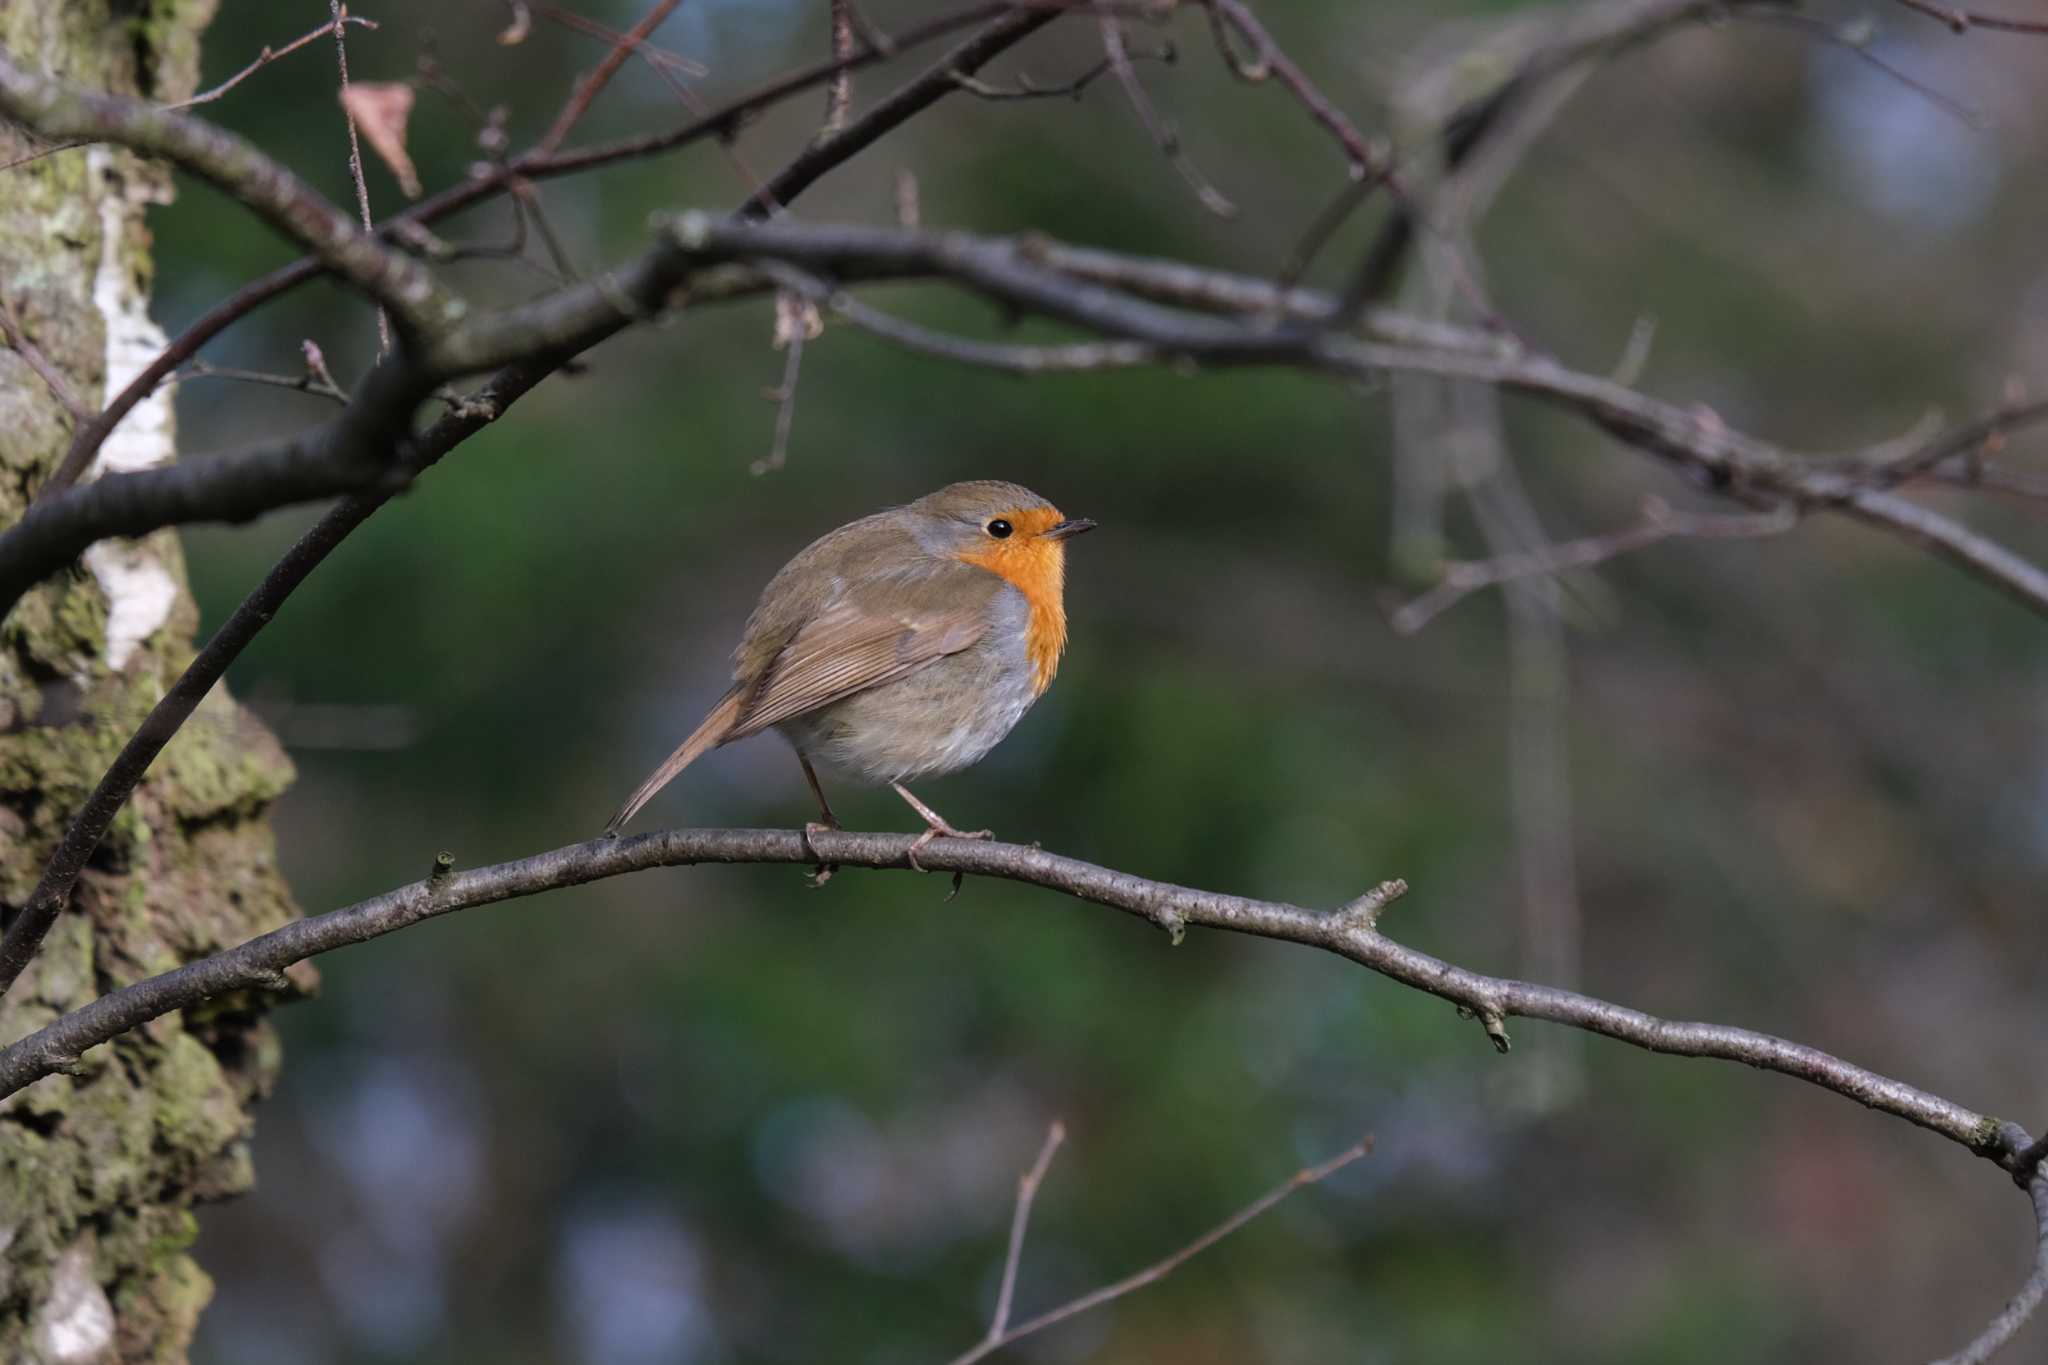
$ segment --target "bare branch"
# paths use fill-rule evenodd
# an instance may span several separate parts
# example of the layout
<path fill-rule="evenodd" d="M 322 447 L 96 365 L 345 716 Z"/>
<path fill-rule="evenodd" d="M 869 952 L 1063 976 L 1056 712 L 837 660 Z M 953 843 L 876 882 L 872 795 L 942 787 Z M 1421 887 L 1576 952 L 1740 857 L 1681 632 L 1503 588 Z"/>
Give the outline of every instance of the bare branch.
<path fill-rule="evenodd" d="M 216 101 L 263 67 L 336 30 L 335 21 L 331 20 L 276 50 L 265 44 L 255 60 L 217 86 L 186 99 L 155 106 L 173 112 Z M 84 138 L 45 145 L 0 163 L 1 173 L 57 153 L 93 145 L 93 139 Z M 355 16 L 346 16 L 344 21 L 374 30 L 379 26 L 372 20 Z"/>
<path fill-rule="evenodd" d="M 1855 459 L 1851 467 L 1870 473 L 1886 486 L 1895 486 L 1934 470 L 1954 457 L 1973 458 L 1998 452 L 2010 432 L 2048 420 L 2048 399 L 2026 400 L 2022 398 L 2006 403 L 1982 417 L 1928 439 L 1908 443 L 1904 450 L 1887 448 L 1875 458 L 1869 453 Z"/>
<path fill-rule="evenodd" d="M 1933 477 L 1955 486 L 1980 489 L 2027 499 L 2048 500 L 2048 474 L 2012 469 L 1987 460 L 1977 459 L 1960 464 L 1952 463 L 1934 471 Z"/>
<path fill-rule="evenodd" d="M 1672 538 L 1729 539 L 1769 537 L 1785 533 L 1797 525 L 1797 512 L 1788 506 L 1760 515 L 1709 517 L 1678 513 L 1660 498 L 1646 497 L 1641 521 L 1623 530 L 1547 547 L 1539 551 L 1505 555 L 1483 561 L 1455 561 L 1446 565 L 1440 582 L 1393 613 L 1389 624 L 1397 634 L 1412 635 L 1472 593 L 1518 580 L 1587 568 Z"/>
<path fill-rule="evenodd" d="M 785 351 L 784 374 L 779 388 L 764 391 L 764 396 L 778 405 L 771 450 L 768 456 L 752 463 L 750 470 L 756 477 L 782 469 L 786 464 L 804 347 L 820 326 L 815 306 L 803 295 L 787 291 L 777 295 L 775 345 Z"/>
<path fill-rule="evenodd" d="M 552 5 L 542 5 L 539 10 L 545 18 L 564 27 L 617 44 L 623 42 L 653 69 L 683 77 L 698 78 L 709 73 L 703 64 L 652 43 L 644 37 L 637 41 L 627 42 L 629 36 L 577 12 Z"/>
<path fill-rule="evenodd" d="M 2048 1294 L 2048 1175 L 2036 1173 L 2026 1183 L 2036 1227 L 2035 1257 L 2030 1275 L 1999 1315 L 1961 1351 L 1936 1365 L 1984 1365 L 2006 1345 L 2030 1319 Z"/>
<path fill-rule="evenodd" d="M 1190 1259 L 1233 1234 L 1301 1188 L 1323 1181 L 1371 1152 L 1374 1139 L 1369 1135 L 1327 1162 L 1304 1169 L 1173 1253 L 1121 1280 L 1082 1295 L 1004 1332 L 993 1329 L 989 1337 L 955 1359 L 950 1365 L 971 1365 L 1005 1346 L 1157 1282 Z M 1021 1226 L 1017 1227 L 1012 1246 L 1013 1257 L 1020 1244 Z M 1042 1159 L 1049 1158 L 1052 1146 L 1050 1140 Z M 1020 1196 L 1020 1215 L 1025 1207 Z"/>
<path fill-rule="evenodd" d="M 1055 7 L 1016 7 L 1001 0 L 984 0 L 892 36 L 870 34 L 870 47 L 847 61 L 815 64 L 771 81 L 671 132 L 557 154 L 529 150 L 480 177 L 473 177 L 414 204 L 378 229 L 388 237 L 409 223 L 429 224 L 505 191 L 519 177 L 542 180 L 680 148 L 707 137 L 727 137 L 746 117 L 826 80 L 843 67 L 859 67 L 993 17 L 996 21 L 955 50 L 940 65 L 972 71 L 1011 44 L 1060 16 Z M 61 462 L 35 493 L 38 501 L 73 486 L 116 426 L 167 377 L 223 329 L 271 300 L 325 273 L 325 258 L 309 255 L 246 285 L 191 324 L 75 437 Z M 845 136 L 796 158 L 748 204 L 747 212 L 758 216 L 774 203 L 786 202 L 825 173 L 949 92 L 943 70 L 936 68 L 863 116 Z M 515 27 L 523 39 L 526 6 L 514 5 Z"/>
<path fill-rule="evenodd" d="M 1907 8 L 1940 21 L 1957 34 L 1964 34 L 1975 28 L 2029 34 L 2048 34 L 2048 20 L 2025 20 L 1958 9 L 1930 0 L 1898 0 Z"/>
<path fill-rule="evenodd" d="M 1572 991 L 1473 972 L 1394 941 L 1346 912 L 1331 913 L 1159 882 L 1021 845 L 940 837 L 916 852 L 920 863 L 934 871 L 991 876 L 1045 888 L 1129 913 L 1173 934 L 1191 927 L 1213 928 L 1323 949 L 1442 1000 L 1483 1022 L 1498 1048 L 1505 1045 L 1504 1020 L 1518 1016 L 1564 1024 L 1660 1053 L 1724 1060 L 1792 1076 L 1939 1134 L 2002 1166 L 2033 1139 L 2017 1127 L 1802 1044 L 1725 1024 L 1675 1022 Z M 520 860 L 408 885 L 345 908 L 297 921 L 222 953 L 112 992 L 0 1051 L 0 1097 L 53 1072 L 93 1047 L 154 1017 L 230 991 L 261 987 L 285 967 L 316 954 L 376 938 L 436 916 L 647 869 L 713 863 L 757 863 L 809 867 L 822 860 L 845 867 L 908 870 L 914 836 L 802 830 L 672 830 L 625 838 L 598 838 Z"/>
<path fill-rule="evenodd" d="M 1989 129 L 1994 121 L 1984 109 L 1950 95 L 1909 74 L 1869 49 L 1870 28 L 1867 24 L 1840 25 L 1818 17 L 1781 9 L 1747 9 L 1734 12 L 1741 17 L 1768 23 L 1796 31 L 1844 51 L 1940 111 L 1977 130 Z"/>
<path fill-rule="evenodd" d="M 1003 1272 L 998 1297 L 985 1343 L 992 1349 L 1004 1339 L 1009 1322 L 1017 1274 L 1035 1196 L 1065 1135 L 1064 1125 L 1056 1120 L 1050 1126 L 1040 1151 L 1032 1165 L 1020 1177 Z"/>
<path fill-rule="evenodd" d="M 72 818 L 31 895 L 0 941 L 0 995 L 4 995 L 34 956 L 108 828 L 154 760 L 224 674 L 229 665 L 275 615 L 285 600 L 345 537 L 405 485 L 396 479 L 345 499 L 298 539 L 262 582 L 224 622 L 132 734 L 82 807 Z M 488 423 L 553 370 L 542 360 L 501 372 L 459 411 L 449 413 L 412 443 L 409 475 L 413 476 Z"/>
<path fill-rule="evenodd" d="M 1352 179 L 1362 180 L 1383 171 L 1385 156 L 1313 83 L 1271 37 L 1254 13 L 1240 0 L 1204 0 L 1212 16 L 1236 29 L 1254 48 L 1256 55 L 1246 63 L 1237 58 L 1219 26 L 1216 43 L 1233 72 L 1243 79 L 1263 80 L 1268 74 L 1300 102 L 1316 122 L 1326 128 L 1338 142 L 1350 160 Z"/>
<path fill-rule="evenodd" d="M 43 136 L 117 142 L 145 154 L 164 157 L 236 197 L 290 239 L 310 249 L 323 265 L 391 312 L 409 335 L 432 334 L 461 315 L 464 305 L 415 262 L 385 246 L 298 177 L 241 138 L 199 120 L 136 100 L 82 91 L 25 70 L 0 51 L 0 112 Z"/>
<path fill-rule="evenodd" d="M 557 150 L 637 46 L 674 11 L 680 0 L 657 0 L 647 14 L 629 31 L 618 39 L 597 65 L 578 82 L 571 96 L 536 146 L 540 155 L 549 155 Z"/>
<path fill-rule="evenodd" d="M 47 358 L 26 331 L 6 297 L 0 294 L 0 345 L 14 351 L 41 381 L 72 420 L 74 429 L 88 421 L 91 415 L 76 398 L 64 376 Z"/>
<path fill-rule="evenodd" d="M 211 378 L 289 389 L 345 404 L 349 401 L 347 393 L 332 381 L 331 376 L 319 377 L 310 372 L 295 376 L 228 367 L 218 367 L 199 359 L 178 374 L 179 380 Z"/>
<path fill-rule="evenodd" d="M 997 56 L 1060 16 L 1060 10 L 1045 8 L 1009 9 L 939 59 L 936 64 L 876 105 L 840 133 L 813 142 L 742 205 L 738 215 L 744 218 L 764 218 L 833 169 L 957 89 L 956 73 L 972 75 Z M 853 69 L 877 56 L 872 42 L 868 48 L 843 61 L 835 60 L 828 70 Z M 914 39 L 907 35 L 894 39 L 894 45 L 906 45 Z"/>
<path fill-rule="evenodd" d="M 1105 10 L 1098 17 L 1106 60 L 1122 86 L 1136 117 L 1162 153 L 1193 191 L 1204 208 L 1220 218 L 1236 217 L 1237 206 L 1209 180 L 1186 154 L 1176 129 L 1159 114 L 1135 73 L 1119 21 Z"/>
<path fill-rule="evenodd" d="M 1026 375 L 1097 371 L 1159 364 L 1163 360 L 1157 349 L 1142 343 L 1109 341 L 1043 345 L 1019 345 L 984 342 L 936 331 L 879 310 L 807 273 L 763 262 L 761 268 L 779 284 L 798 293 L 860 329 L 912 351 L 975 366 Z"/>
<path fill-rule="evenodd" d="M 379 28 L 374 20 L 344 13 L 277 49 L 265 44 L 255 60 L 216 86 L 183 100 L 161 106 L 166 109 L 179 110 L 212 102 L 218 100 L 260 69 L 315 41 L 336 29 L 337 24 L 353 24 L 372 30 Z"/>
<path fill-rule="evenodd" d="M 335 38 L 339 71 L 339 94 L 349 137 L 349 167 L 362 227 L 366 234 L 374 231 L 374 221 L 371 213 L 363 167 L 355 111 L 351 104 L 346 52 L 345 28 L 346 10 L 340 0 L 330 0 L 332 21 L 329 27 Z M 381 353 L 389 353 L 392 343 L 390 322 L 381 307 L 376 315 Z"/>
<path fill-rule="evenodd" d="M 1359 378 L 1401 371 L 1486 383 L 1566 408 L 1637 448 L 1693 473 L 1708 486 L 1745 501 L 1829 508 L 1899 533 L 2048 614 L 2048 573 L 1948 518 L 1874 487 L 1848 463 L 1812 461 L 1728 428 L 1710 413 L 1671 404 L 1467 329 L 1419 323 L 1413 333 L 1449 340 L 1444 347 L 1384 344 L 1314 327 L 1228 319 L 1171 307 L 1072 278 L 1053 267 L 1063 250 L 1042 241 L 832 225 L 721 223 L 694 211 L 668 222 L 652 249 L 620 268 L 525 304 L 477 318 L 440 336 L 406 373 L 427 386 L 543 353 L 572 354 L 632 323 L 657 316 L 688 281 L 696 298 L 737 297 L 764 290 L 770 282 L 747 263 L 767 258 L 815 275 L 851 281 L 931 277 L 949 279 L 1022 311 L 1039 313 L 1153 350 L 1162 361 L 1226 366 L 1285 365 Z M 44 501 L 0 538 L 0 607 L 103 534 L 130 534 L 175 521 L 251 515 L 265 506 L 346 490 L 375 472 L 349 444 L 316 457 L 303 448 L 316 434 L 263 458 L 121 476 Z M 1238 280 L 1191 267 L 1129 262 L 1156 294 L 1177 277 L 1202 298 L 1246 295 Z M 262 469 L 278 476 L 274 501 L 264 502 Z M 1116 258 L 1100 251 L 1091 257 L 1100 270 Z M 1285 297 L 1267 283 L 1266 297 Z"/>
<path fill-rule="evenodd" d="M 850 117 L 853 98 L 853 73 L 850 66 L 842 66 L 827 85 L 827 104 L 825 117 L 814 140 L 823 141 L 836 136 L 843 131 Z M 830 0 L 832 52 L 835 59 L 843 63 L 850 61 L 857 51 L 858 36 L 852 0 Z"/>

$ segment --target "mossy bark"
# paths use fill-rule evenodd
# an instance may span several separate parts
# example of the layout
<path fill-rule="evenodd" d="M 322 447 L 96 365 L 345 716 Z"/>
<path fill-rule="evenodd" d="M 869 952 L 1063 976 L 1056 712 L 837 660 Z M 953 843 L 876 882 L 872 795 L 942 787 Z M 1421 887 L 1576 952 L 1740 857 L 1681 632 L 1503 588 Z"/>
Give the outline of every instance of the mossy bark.
<path fill-rule="evenodd" d="M 230 1196 L 250 1186 L 251 1105 L 269 1088 L 279 1061 L 263 998 L 226 1002 L 201 1014 L 171 1016 L 88 1054 L 76 1076 L 53 1076 L 0 1103 L 0 1360 L 62 1364 L 183 1360 L 211 1284 L 188 1255 L 196 1202 Z M 297 913 L 278 871 L 264 809 L 291 779 L 289 760 L 257 721 L 218 689 L 161 758 L 113 829 L 34 965 L 0 1005 L 0 1035 L 11 1040 L 107 990 L 274 928 Z M 133 727 L 190 658 L 196 621 L 175 536 L 100 547 L 80 566 L 35 590 L 0 626 L 0 918 L 23 903 L 61 831 Z M 83 406 L 96 409 L 157 340 L 145 314 L 151 265 L 144 206 L 168 198 L 168 176 L 123 152 L 103 148 L 64 151 L 7 171 L 0 199 L 0 288 L 20 325 Z M 168 102 L 190 94 L 213 0 L 0 0 L 0 41 L 12 58 L 89 86 Z M 0 346 L 0 526 L 12 522 L 63 453 L 72 427 L 61 401 L 20 356 Z M 102 454 L 101 467 L 134 467 L 171 457 L 168 401 L 140 407 Z M 18 131 L 0 125 L 0 161 L 30 149 Z"/>

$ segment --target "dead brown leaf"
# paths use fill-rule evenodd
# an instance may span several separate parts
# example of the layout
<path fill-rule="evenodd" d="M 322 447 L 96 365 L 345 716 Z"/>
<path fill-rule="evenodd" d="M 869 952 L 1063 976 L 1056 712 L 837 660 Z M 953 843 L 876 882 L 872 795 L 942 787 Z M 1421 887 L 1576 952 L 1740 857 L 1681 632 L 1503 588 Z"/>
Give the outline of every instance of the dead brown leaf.
<path fill-rule="evenodd" d="M 418 198 L 422 189 L 406 147 L 408 120 L 416 97 L 412 86 L 396 82 L 353 82 L 341 90 L 340 97 L 344 108 L 372 149 L 393 173 L 407 198 Z"/>

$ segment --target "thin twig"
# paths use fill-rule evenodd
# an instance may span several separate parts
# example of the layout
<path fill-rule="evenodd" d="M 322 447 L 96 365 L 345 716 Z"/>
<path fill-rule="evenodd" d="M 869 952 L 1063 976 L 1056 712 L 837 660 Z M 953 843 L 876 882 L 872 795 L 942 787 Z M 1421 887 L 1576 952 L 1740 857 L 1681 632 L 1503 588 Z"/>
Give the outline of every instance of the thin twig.
<path fill-rule="evenodd" d="M 843 65 L 826 86 L 826 114 L 814 140 L 821 141 L 834 137 L 843 131 L 850 117 L 853 98 L 853 72 L 850 65 Z M 831 52 L 840 63 L 849 62 L 856 52 L 858 38 L 852 0 L 830 0 Z"/>
<path fill-rule="evenodd" d="M 48 359 L 28 334 L 7 298 L 0 294 L 0 344 L 14 351 L 39 378 L 71 419 L 74 432 L 90 420 L 91 414 L 75 397 L 63 375 Z"/>
<path fill-rule="evenodd" d="M 788 201 L 815 180 L 951 90 L 945 71 L 977 69 L 996 54 L 1061 15 L 1057 8 L 1018 7 L 1003 0 L 979 0 L 892 35 L 870 36 L 870 47 L 847 62 L 827 61 L 773 79 L 667 133 L 552 154 L 531 148 L 485 176 L 473 177 L 407 207 L 379 229 L 388 236 L 408 223 L 431 223 L 505 191 L 514 177 L 546 179 L 681 148 L 707 137 L 725 138 L 745 118 L 828 79 L 843 66 L 860 67 L 992 18 L 992 23 L 947 55 L 941 65 L 898 91 L 828 146 L 806 149 L 749 201 L 748 213 L 759 214 L 768 203 Z M 37 502 L 74 486 L 117 425 L 170 374 L 220 332 L 266 303 L 333 269 L 348 277 L 325 253 L 303 257 L 243 286 L 189 325 L 78 433 L 58 466 L 33 494 Z M 522 23 L 526 6 L 513 6 Z M 91 138 L 66 145 L 87 146 Z"/>
<path fill-rule="evenodd" d="M 542 5 L 539 12 L 547 19 L 569 29 L 615 44 L 623 43 L 652 68 L 659 71 L 668 71 L 679 77 L 700 78 L 708 74 L 708 68 L 701 63 L 646 40 L 631 41 L 629 35 L 574 11 L 551 5 Z"/>
<path fill-rule="evenodd" d="M 1314 120 L 1334 136 L 1350 159 L 1352 178 L 1364 180 L 1384 169 L 1384 154 L 1333 104 L 1279 46 L 1242 0 L 1204 0 L 1213 16 L 1218 15 L 1245 38 L 1258 53 L 1250 63 L 1241 67 L 1220 29 L 1217 42 L 1233 72 L 1244 79 L 1263 79 L 1267 73 L 1300 102 Z"/>
<path fill-rule="evenodd" d="M 1654 496 L 1646 498 L 1641 522 L 1616 532 L 1554 545 L 1540 551 L 1507 554 L 1483 561 L 1454 561 L 1445 566 L 1441 581 L 1391 614 L 1389 625 L 1397 634 L 1412 635 L 1466 597 L 1485 588 L 1584 569 L 1673 538 L 1722 539 L 1759 538 L 1783 534 L 1797 525 L 1797 510 L 1787 506 L 1765 514 L 1718 517 L 1683 514 Z"/>
<path fill-rule="evenodd" d="M 1954 486 L 1979 489 L 2031 500 L 2048 500 L 2048 474 L 2012 469 L 1988 459 L 1956 459 L 1932 472 L 1931 476 Z"/>
<path fill-rule="evenodd" d="M 335 379 L 328 366 L 322 348 L 314 341 L 309 338 L 301 341 L 301 351 L 308 373 L 316 382 L 341 395 L 346 402 L 348 394 Z"/>
<path fill-rule="evenodd" d="M 1162 357 L 1156 348 L 1135 342 L 1097 341 L 1047 345 L 1025 345 L 984 342 L 934 330 L 884 312 L 806 272 L 764 263 L 762 267 L 775 281 L 862 330 L 915 352 L 971 365 L 1026 375 L 1101 371 L 1161 363 Z"/>
<path fill-rule="evenodd" d="M 2048 398 L 2007 402 L 1987 414 L 1953 430 L 1900 451 L 1886 450 L 1880 458 L 1856 457 L 1843 465 L 1874 477 L 1882 486 L 1897 486 L 1933 470 L 1956 457 L 1976 458 L 1997 453 L 2010 432 L 2048 421 Z"/>
<path fill-rule="evenodd" d="M 216 101 L 260 69 L 335 30 L 335 21 L 331 20 L 276 50 L 265 44 L 255 60 L 220 84 L 206 91 L 183 100 L 156 105 L 162 111 L 177 111 Z M 1 173 L 60 152 L 93 145 L 93 139 L 74 139 L 42 146 L 0 163 Z M 343 20 L 373 30 L 379 27 L 374 20 L 350 15 Z"/>
<path fill-rule="evenodd" d="M 1649 362 L 1656 338 L 1657 324 L 1655 317 L 1647 314 L 1638 317 L 1632 325 L 1628 339 L 1610 377 L 1614 382 L 1632 388 L 1638 383 Z"/>
<path fill-rule="evenodd" d="M 1960 1352 L 1941 1361 L 1936 1365 L 1983 1365 L 1999 1352 L 2032 1317 L 2048 1293 L 2048 1174 L 2035 1173 L 2026 1183 L 2035 1221 L 2035 1256 L 2031 1272 L 2021 1288 L 1987 1327 Z"/>
<path fill-rule="evenodd" d="M 1994 127 L 1994 121 L 1984 109 L 1937 89 L 1889 62 L 1871 50 L 1862 29 L 1840 25 L 1818 17 L 1781 9 L 1745 8 L 1731 11 L 1739 17 L 1796 30 L 1844 51 L 1925 101 L 1932 107 L 1979 131 Z"/>
<path fill-rule="evenodd" d="M 336 41 L 341 101 L 349 136 L 349 166 L 362 226 L 366 233 L 374 231 L 355 118 L 348 101 L 349 78 L 347 66 L 345 32 L 347 12 L 342 0 L 330 0 L 332 21 L 329 27 Z M 392 340 L 389 320 L 381 306 L 376 313 L 381 353 L 390 353 Z"/>
<path fill-rule="evenodd" d="M 545 156 L 557 150 L 636 47 L 643 41 L 673 12 L 681 0 L 658 0 L 631 30 L 619 38 L 595 67 L 579 80 L 572 94 L 537 145 L 538 151 Z"/>
<path fill-rule="evenodd" d="M 1138 120 L 1163 154 L 1194 192 L 1202 206 L 1219 217 L 1232 218 L 1238 213 L 1236 205 L 1213 185 L 1186 154 L 1176 129 L 1159 114 L 1135 73 L 1125 42 L 1120 22 L 1106 10 L 1098 16 L 1105 56 L 1123 88 Z"/>
<path fill-rule="evenodd" d="M 543 243 L 556 274 L 565 282 L 582 278 L 569 255 L 567 248 L 554 228 L 543 207 L 539 187 L 523 178 L 511 181 L 514 204 L 519 212 L 522 226 L 520 237 L 524 238 L 523 225 L 529 216 Z"/>
<path fill-rule="evenodd" d="M 1007 87 L 955 72 L 953 78 L 964 92 L 989 102 L 1022 101 L 1065 97 L 1078 98 L 1101 77 L 1112 72 L 1115 66 L 1107 56 L 1071 79 L 1053 86 L 1040 86 L 1026 73 L 1019 73 L 1014 86 Z M 1156 60 L 1171 66 L 1177 59 L 1176 51 L 1169 43 L 1154 51 L 1132 51 L 1127 54 L 1131 61 Z"/>
<path fill-rule="evenodd" d="M 1125 1278 L 1082 1295 L 1003 1332 L 995 1333 L 952 1361 L 949 1365 L 971 1365 L 1005 1346 L 1101 1306 L 1161 1280 L 1189 1260 L 1240 1230 L 1300 1189 L 1321 1182 L 1372 1152 L 1373 1138 L 1369 1134 L 1347 1150 L 1318 1165 L 1305 1168 L 1176 1251 Z"/>
<path fill-rule="evenodd" d="M 1897 0 L 1905 7 L 1942 22 L 1957 34 L 1964 34 L 1975 28 L 2029 34 L 2048 34 L 2048 20 L 2025 20 L 1953 8 L 1930 0 Z"/>
<path fill-rule="evenodd" d="M 985 1341 L 992 1347 L 1003 1338 L 1008 1327 L 1017 1275 L 1034 1200 L 1057 1150 L 1065 1138 L 1065 1126 L 1055 1119 L 1050 1125 L 1038 1155 L 1032 1164 L 1020 1177 L 997 1302 Z"/>
<path fill-rule="evenodd" d="M 779 388 L 764 390 L 763 396 L 778 405 L 771 448 L 767 456 L 752 463 L 749 471 L 757 477 L 785 468 L 804 349 L 808 339 L 806 326 L 801 321 L 785 330 L 778 326 L 785 349 L 785 367 Z M 788 306 L 782 301 L 785 296 L 778 296 L 778 314 Z"/>
<path fill-rule="evenodd" d="M 265 44 L 255 60 L 213 88 L 183 100 L 158 106 L 167 110 L 179 110 L 216 101 L 263 67 L 292 53 L 335 30 L 338 24 L 355 24 L 373 31 L 379 27 L 374 20 L 346 14 L 345 9 L 340 16 L 276 49 Z"/>
<path fill-rule="evenodd" d="M 323 381 L 311 374 L 295 376 L 228 367 L 214 366 L 202 360 L 196 360 L 177 375 L 178 380 L 212 378 L 289 389 L 345 404 L 349 396 L 329 380 Z"/>

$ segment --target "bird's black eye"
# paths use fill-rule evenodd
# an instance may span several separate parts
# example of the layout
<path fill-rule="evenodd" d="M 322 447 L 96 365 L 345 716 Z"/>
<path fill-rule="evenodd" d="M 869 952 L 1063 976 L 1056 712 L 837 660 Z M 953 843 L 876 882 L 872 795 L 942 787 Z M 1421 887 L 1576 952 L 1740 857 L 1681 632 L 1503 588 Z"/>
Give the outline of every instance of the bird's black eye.
<path fill-rule="evenodd" d="M 1004 519 L 998 518 L 987 523 L 986 528 L 987 533 L 997 539 L 1004 539 L 1012 534 L 1013 528 L 1010 522 Z"/>

